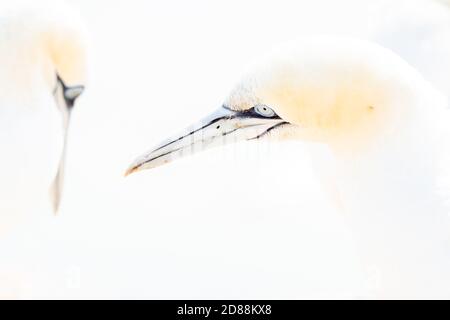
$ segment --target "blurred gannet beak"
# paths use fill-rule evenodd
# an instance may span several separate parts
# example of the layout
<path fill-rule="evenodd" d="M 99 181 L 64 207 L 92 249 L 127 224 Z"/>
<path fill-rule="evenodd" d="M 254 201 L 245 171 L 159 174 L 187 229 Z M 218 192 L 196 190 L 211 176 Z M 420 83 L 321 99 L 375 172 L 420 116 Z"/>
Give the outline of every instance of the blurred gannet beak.
<path fill-rule="evenodd" d="M 275 128 L 288 123 L 275 114 L 268 116 L 263 116 L 255 112 L 254 108 L 242 111 L 236 111 L 223 106 L 216 111 L 199 122 L 189 127 L 177 135 L 163 142 L 147 153 L 136 159 L 128 169 L 125 174 L 126 176 L 132 173 L 146 169 L 154 168 L 182 157 L 200 152 L 216 146 L 220 146 L 244 140 L 248 140 L 259 139 Z"/>

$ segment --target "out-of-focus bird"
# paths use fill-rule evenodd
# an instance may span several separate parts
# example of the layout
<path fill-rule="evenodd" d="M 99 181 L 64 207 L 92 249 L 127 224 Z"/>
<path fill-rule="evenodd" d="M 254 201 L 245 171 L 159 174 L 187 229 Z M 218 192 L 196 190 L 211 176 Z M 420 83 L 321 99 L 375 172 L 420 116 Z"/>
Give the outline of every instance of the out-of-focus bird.
<path fill-rule="evenodd" d="M 80 19 L 73 10 L 55 1 L 51 2 L 36 1 L 19 3 L 4 3 L 0 5 L 0 142 L 2 149 L 0 160 L 0 231 L 35 210 L 37 205 L 47 201 L 49 194 L 54 211 L 59 209 L 64 179 L 64 166 L 66 155 L 67 134 L 72 110 L 76 100 L 84 90 L 86 71 L 86 48 L 85 31 Z"/>
<path fill-rule="evenodd" d="M 275 139 L 299 139 L 327 145 L 330 151 L 329 158 L 320 164 L 333 169 L 335 174 L 333 198 L 339 199 L 339 206 L 345 213 L 352 228 L 363 261 L 376 283 L 374 290 L 379 297 L 450 297 L 450 256 L 448 214 L 448 154 L 450 150 L 449 119 L 446 97 L 439 92 L 412 67 L 393 52 L 373 43 L 347 38 L 315 37 L 282 47 L 252 66 L 221 107 L 214 113 L 141 156 L 131 165 L 126 174 L 159 166 L 173 160 L 208 148 L 242 140 Z"/>

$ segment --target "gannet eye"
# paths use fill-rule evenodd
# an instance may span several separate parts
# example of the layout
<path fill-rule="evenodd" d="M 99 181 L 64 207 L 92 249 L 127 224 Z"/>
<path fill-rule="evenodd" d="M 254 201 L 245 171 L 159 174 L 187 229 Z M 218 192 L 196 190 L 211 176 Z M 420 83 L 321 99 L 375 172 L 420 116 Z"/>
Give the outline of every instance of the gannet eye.
<path fill-rule="evenodd" d="M 276 114 L 275 113 L 272 109 L 265 105 L 258 105 L 254 107 L 254 110 L 260 115 L 264 117 L 272 117 Z"/>

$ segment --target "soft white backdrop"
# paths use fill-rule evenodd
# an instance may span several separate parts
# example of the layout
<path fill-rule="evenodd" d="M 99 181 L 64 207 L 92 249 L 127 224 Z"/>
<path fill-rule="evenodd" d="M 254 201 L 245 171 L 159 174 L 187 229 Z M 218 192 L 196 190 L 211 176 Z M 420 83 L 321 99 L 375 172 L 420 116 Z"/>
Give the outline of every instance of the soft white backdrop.
<path fill-rule="evenodd" d="M 432 46 L 444 43 L 440 30 L 449 30 L 441 22 L 446 13 L 437 8 L 424 9 L 431 0 L 414 7 L 410 1 L 383 2 L 377 1 L 206 1 L 70 0 L 71 5 L 82 14 L 90 31 L 91 68 L 88 88 L 76 107 L 70 134 L 66 188 L 61 213 L 56 219 L 47 212 L 37 212 L 34 220 L 19 227 L 1 242 L 3 269 L 11 271 L 5 282 L 15 283 L 13 293 L 23 297 L 96 298 L 346 298 L 366 296 L 376 285 L 376 270 L 367 277 L 362 270 L 343 216 L 336 212 L 325 196 L 304 143 L 294 142 L 277 144 L 245 143 L 213 150 L 155 169 L 124 178 L 123 173 L 132 159 L 156 143 L 218 107 L 248 63 L 277 44 L 315 33 L 342 34 L 375 39 L 390 46 L 419 68 L 444 91 L 450 82 L 441 81 L 449 64 L 439 58 L 450 52 L 443 45 L 438 51 Z M 425 54 L 435 55 L 426 64 L 421 63 Z"/>

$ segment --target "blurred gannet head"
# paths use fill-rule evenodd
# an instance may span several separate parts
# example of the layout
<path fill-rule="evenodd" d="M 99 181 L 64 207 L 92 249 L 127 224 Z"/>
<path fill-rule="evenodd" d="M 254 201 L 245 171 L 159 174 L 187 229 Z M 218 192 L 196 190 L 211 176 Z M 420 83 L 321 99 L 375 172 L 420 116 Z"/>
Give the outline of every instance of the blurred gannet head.
<path fill-rule="evenodd" d="M 57 153 L 59 158 L 58 165 L 52 168 L 52 182 L 50 188 L 50 194 L 55 212 L 59 206 L 63 184 L 67 134 L 71 112 L 75 104 L 76 99 L 80 96 L 84 89 L 86 78 L 86 32 L 80 18 L 72 8 L 58 1 L 20 1 L 16 3 L 4 3 L 0 5 L 1 12 L 0 19 L 0 54 L 3 75 L 0 80 L 5 86 L 1 91 L 2 103 L 25 105 L 29 110 L 34 112 L 51 109 L 57 110 L 60 115 L 61 136 L 54 138 L 63 143 L 57 143 L 63 147 Z M 48 140 L 41 143 L 50 143 Z"/>
<path fill-rule="evenodd" d="M 265 138 L 278 139 L 298 139 L 323 142 L 337 149 L 357 150 L 375 141 L 382 141 L 400 127 L 408 124 L 408 118 L 416 107 L 419 94 L 414 89 L 423 87 L 424 80 L 416 71 L 400 58 L 390 51 L 372 43 L 360 40 L 343 38 L 315 37 L 281 47 L 253 65 L 216 112 L 140 157 L 128 169 L 127 174 L 147 168 L 152 168 L 188 154 L 215 146 L 243 140 L 253 140 Z"/>

